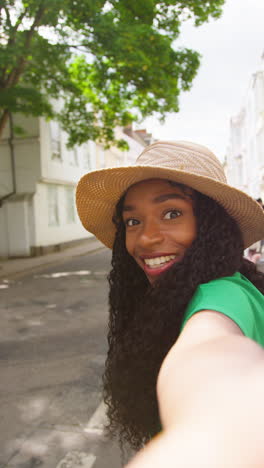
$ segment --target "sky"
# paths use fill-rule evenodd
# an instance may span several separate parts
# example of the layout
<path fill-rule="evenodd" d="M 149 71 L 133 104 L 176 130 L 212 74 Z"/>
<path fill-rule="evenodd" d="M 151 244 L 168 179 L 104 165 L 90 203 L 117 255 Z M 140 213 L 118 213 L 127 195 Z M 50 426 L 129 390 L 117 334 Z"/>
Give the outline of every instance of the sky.
<path fill-rule="evenodd" d="M 169 115 L 166 119 L 165 123 L 161 125 L 158 120 L 153 117 L 146 119 L 143 126 L 157 139 L 176 140 L 188 140 L 208 146 L 223 162 L 229 139 L 229 123 L 231 117 L 238 114 L 242 106 L 253 73 L 261 68 L 261 57 L 264 50 L 264 0 L 226 0 L 221 18 L 217 20 L 211 19 L 208 23 L 196 28 L 190 23 L 183 23 L 181 35 L 175 43 L 176 47 L 183 46 L 197 50 L 202 55 L 201 64 L 190 91 L 182 93 L 180 99 L 180 112 Z"/>

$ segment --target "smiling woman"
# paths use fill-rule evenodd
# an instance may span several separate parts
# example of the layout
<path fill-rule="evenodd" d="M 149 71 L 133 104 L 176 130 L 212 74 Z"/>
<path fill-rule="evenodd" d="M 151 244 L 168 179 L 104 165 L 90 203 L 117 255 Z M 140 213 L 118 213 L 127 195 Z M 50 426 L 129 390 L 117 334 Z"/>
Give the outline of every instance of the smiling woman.
<path fill-rule="evenodd" d="M 187 142 L 157 142 L 144 149 L 133 167 L 106 169 L 85 175 L 77 186 L 77 208 L 83 225 L 109 247 L 113 249 L 112 269 L 109 275 L 110 292 L 109 297 L 110 310 L 108 339 L 109 347 L 103 379 L 104 395 L 108 417 L 107 434 L 118 436 L 122 447 L 128 442 L 132 448 L 139 449 L 160 432 L 159 438 L 154 438 L 132 463 L 132 467 L 217 466 L 241 466 L 245 459 L 240 458 L 237 448 L 243 440 L 243 449 L 252 448 L 251 439 L 255 429 L 252 425 L 242 437 L 239 431 L 242 423 L 238 416 L 243 414 L 243 399 L 238 397 L 238 390 L 242 385 L 249 389 L 247 397 L 248 412 L 256 416 L 256 428 L 259 423 L 256 407 L 257 388 L 264 390 L 263 363 L 256 372 L 256 365 L 264 361 L 264 297 L 264 275 L 256 270 L 256 266 L 243 258 L 243 250 L 255 241 L 264 237 L 264 214 L 259 205 L 244 193 L 228 185 L 221 165 L 215 156 L 205 147 Z M 204 442 L 210 440 L 215 449 L 206 457 L 202 449 L 200 460 L 195 434 L 197 430 L 204 434 Z M 233 439 L 237 465 L 227 464 L 224 456 L 222 465 L 216 464 Z M 238 425 L 232 428 L 232 437 L 225 426 L 231 414 Z M 261 465 L 257 465 L 252 457 L 243 467 L 263 466 L 264 452 Z M 183 453 L 182 447 L 188 446 L 188 455 Z M 254 370 L 254 379 L 250 377 L 249 369 Z"/>
<path fill-rule="evenodd" d="M 168 270 L 173 264 L 182 260 L 186 250 L 192 243 L 196 236 L 196 219 L 194 213 L 193 200 L 190 195 L 185 194 L 182 188 L 165 180 L 159 179 L 151 179 L 136 184 L 129 188 L 124 198 L 123 213 L 123 220 L 126 227 L 126 249 L 145 273 L 150 283 L 151 283 L 161 274 Z"/>

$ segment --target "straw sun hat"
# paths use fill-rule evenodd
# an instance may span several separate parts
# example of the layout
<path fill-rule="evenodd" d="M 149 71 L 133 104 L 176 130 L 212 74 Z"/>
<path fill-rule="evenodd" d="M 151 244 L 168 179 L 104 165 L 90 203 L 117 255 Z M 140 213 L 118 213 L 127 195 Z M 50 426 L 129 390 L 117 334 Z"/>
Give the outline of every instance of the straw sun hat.
<path fill-rule="evenodd" d="M 213 153 L 204 146 L 184 141 L 158 141 L 144 149 L 133 166 L 111 168 L 94 171 L 83 176 L 77 185 L 76 200 L 78 213 L 84 227 L 108 247 L 112 248 L 115 235 L 115 227 L 112 220 L 116 204 L 124 192 L 132 185 L 140 181 L 152 178 L 168 179 L 188 186 L 212 198 L 225 208 L 228 213 L 237 221 L 243 235 L 245 248 L 260 239 L 264 239 L 264 214 L 259 204 L 245 193 L 228 185 L 222 166 Z"/>

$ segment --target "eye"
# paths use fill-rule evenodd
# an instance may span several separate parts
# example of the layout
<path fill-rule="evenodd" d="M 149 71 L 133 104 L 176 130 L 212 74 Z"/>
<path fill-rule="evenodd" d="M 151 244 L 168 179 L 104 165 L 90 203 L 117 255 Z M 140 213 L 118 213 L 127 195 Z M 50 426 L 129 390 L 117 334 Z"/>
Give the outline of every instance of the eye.
<path fill-rule="evenodd" d="M 139 224 L 139 221 L 137 219 L 131 218 L 127 218 L 129 219 L 124 220 L 125 226 L 130 227 L 134 226 L 135 225 Z"/>
<path fill-rule="evenodd" d="M 182 215 L 181 211 L 180 211 L 176 209 L 172 209 L 174 210 L 170 210 L 165 213 L 164 218 L 165 219 L 174 219 Z"/>

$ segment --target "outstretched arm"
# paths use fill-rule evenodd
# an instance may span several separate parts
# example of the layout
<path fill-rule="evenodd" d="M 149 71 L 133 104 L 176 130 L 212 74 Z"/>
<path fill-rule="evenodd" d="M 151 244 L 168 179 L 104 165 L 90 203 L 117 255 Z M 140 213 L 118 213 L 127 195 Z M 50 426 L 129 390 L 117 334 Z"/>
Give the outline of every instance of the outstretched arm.
<path fill-rule="evenodd" d="M 181 467 L 195 468 L 199 467 L 222 468 L 263 468 L 264 464 L 264 350 L 254 342 L 244 337 L 237 325 L 224 315 L 211 311 L 204 311 L 194 315 L 187 324 L 177 342 L 170 351 L 162 364 L 157 385 L 158 398 L 163 431 L 146 446 L 129 464 L 127 468 L 168 468 Z"/>

